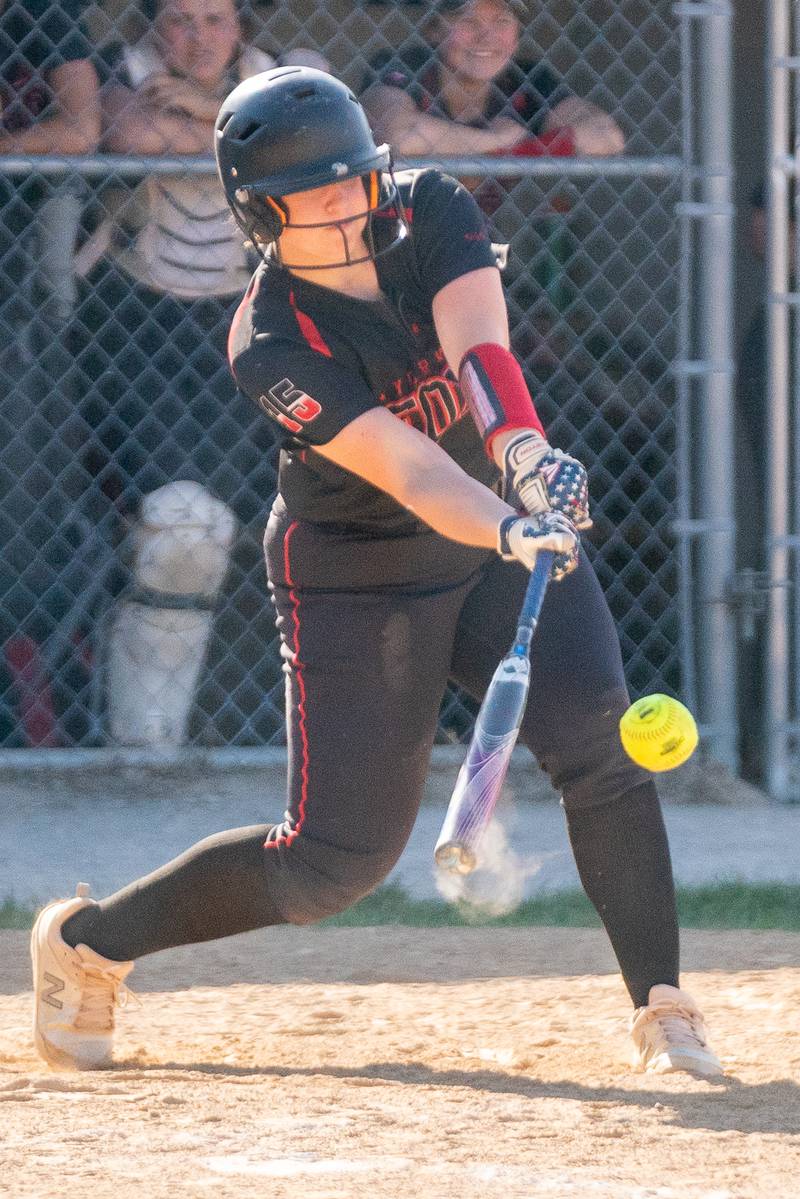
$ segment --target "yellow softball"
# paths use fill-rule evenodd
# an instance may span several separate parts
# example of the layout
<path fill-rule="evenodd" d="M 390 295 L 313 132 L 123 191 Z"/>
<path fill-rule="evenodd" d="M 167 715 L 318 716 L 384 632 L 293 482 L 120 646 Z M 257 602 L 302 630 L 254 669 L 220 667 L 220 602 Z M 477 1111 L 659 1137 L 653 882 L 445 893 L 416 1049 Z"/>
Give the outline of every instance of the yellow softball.
<path fill-rule="evenodd" d="M 698 730 L 692 714 L 682 703 L 665 694 L 654 694 L 642 698 L 633 703 L 622 716 L 619 726 L 622 745 L 630 757 L 639 765 L 652 772 L 663 772 L 683 764 L 693 753 L 698 743 Z"/>

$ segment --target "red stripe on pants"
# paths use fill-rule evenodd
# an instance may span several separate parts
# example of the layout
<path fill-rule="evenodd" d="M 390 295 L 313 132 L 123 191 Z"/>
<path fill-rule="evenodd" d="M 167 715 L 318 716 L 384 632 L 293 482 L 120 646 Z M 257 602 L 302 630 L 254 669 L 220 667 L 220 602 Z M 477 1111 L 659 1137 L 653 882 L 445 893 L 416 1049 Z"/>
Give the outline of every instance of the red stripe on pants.
<path fill-rule="evenodd" d="M 291 573 L 290 552 L 291 539 L 299 523 L 295 521 L 290 524 L 285 533 L 283 547 L 285 576 L 292 608 L 292 654 L 291 665 L 295 675 L 299 696 L 297 708 L 297 717 L 298 729 L 301 741 L 301 793 L 297 823 L 291 830 L 272 841 L 266 843 L 267 848 L 290 844 L 299 834 L 304 824 L 308 791 L 308 779 L 309 755 L 304 667 L 300 655 L 300 598 L 295 588 Z M 291 711 L 286 716 L 291 719 Z"/>

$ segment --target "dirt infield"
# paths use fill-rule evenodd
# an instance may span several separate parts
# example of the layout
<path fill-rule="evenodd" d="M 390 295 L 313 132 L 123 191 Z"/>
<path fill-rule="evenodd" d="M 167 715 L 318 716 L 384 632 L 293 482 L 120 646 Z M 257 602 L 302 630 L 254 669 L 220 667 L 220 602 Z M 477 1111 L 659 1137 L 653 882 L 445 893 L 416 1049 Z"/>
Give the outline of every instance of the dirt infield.
<path fill-rule="evenodd" d="M 684 933 L 685 983 L 700 1001 L 731 1078 L 716 1084 L 684 1076 L 644 1077 L 629 1073 L 624 1061 L 626 998 L 603 935 L 592 930 L 367 928 L 363 929 L 279 929 L 160 955 L 139 963 L 131 979 L 140 997 L 122 1016 L 116 1068 L 96 1075 L 55 1074 L 44 1068 L 30 1049 L 27 935 L 0 932 L 0 1193 L 15 1199 L 91 1194 L 92 1199 L 265 1196 L 298 1199 L 501 1199 L 796 1199 L 800 1185 L 800 934 Z"/>

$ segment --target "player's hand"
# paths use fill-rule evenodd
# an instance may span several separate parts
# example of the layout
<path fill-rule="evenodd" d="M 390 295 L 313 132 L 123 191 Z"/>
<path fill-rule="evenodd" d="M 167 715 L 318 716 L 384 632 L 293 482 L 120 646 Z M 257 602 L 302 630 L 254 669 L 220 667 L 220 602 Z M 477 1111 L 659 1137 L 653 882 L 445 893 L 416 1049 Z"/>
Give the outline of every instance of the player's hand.
<path fill-rule="evenodd" d="M 578 460 L 551 446 L 538 432 L 526 431 L 512 438 L 504 448 L 504 474 L 521 506 L 530 514 L 545 512 L 549 509 L 561 512 L 567 516 L 576 529 L 583 531 L 593 526 L 589 511 L 588 479 L 586 470 Z M 515 503 L 513 496 L 508 502 Z"/>
<path fill-rule="evenodd" d="M 191 81 L 162 73 L 155 73 L 143 81 L 138 90 L 139 96 L 149 104 L 198 120 L 208 121 L 214 119 L 214 109 L 219 107 L 219 99 Z"/>
<path fill-rule="evenodd" d="M 516 119 L 505 116 L 497 116 L 488 122 L 487 128 L 496 136 L 496 144 L 493 152 L 498 155 L 509 151 L 526 135 L 526 127 Z"/>
<path fill-rule="evenodd" d="M 611 116 L 597 109 L 571 125 L 576 154 L 591 156 L 614 156 L 622 154 L 625 149 L 625 139 L 622 131 Z"/>
<path fill-rule="evenodd" d="M 501 521 L 498 530 L 498 552 L 505 561 L 517 560 L 530 570 L 534 568 L 539 550 L 548 550 L 554 553 L 552 577 L 556 582 L 576 568 L 578 562 L 579 538 L 570 521 L 560 512 L 550 510 L 531 516 L 508 516 Z"/>
<path fill-rule="evenodd" d="M 622 154 L 625 149 L 625 135 L 613 117 L 593 103 L 576 96 L 569 96 L 555 105 L 546 119 L 544 129 L 550 131 L 560 127 L 570 127 L 577 155 L 612 156 Z"/>

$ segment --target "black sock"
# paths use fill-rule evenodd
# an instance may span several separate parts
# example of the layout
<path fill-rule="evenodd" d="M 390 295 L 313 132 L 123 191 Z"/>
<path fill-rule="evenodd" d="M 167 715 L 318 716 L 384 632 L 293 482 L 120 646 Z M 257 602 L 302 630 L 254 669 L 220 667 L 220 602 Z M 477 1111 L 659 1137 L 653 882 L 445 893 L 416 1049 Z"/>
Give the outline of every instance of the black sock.
<path fill-rule="evenodd" d="M 643 783 L 617 800 L 601 806 L 566 813 L 568 832 L 580 878 L 608 933 L 626 985 L 636 1008 L 647 1005 L 650 987 L 657 984 L 678 985 L 679 961 L 679 937 L 669 848 L 660 805 L 653 783 Z"/>
<path fill-rule="evenodd" d="M 225 831 L 205 839 L 168 864 L 94 905 L 84 908 L 65 922 L 61 931 L 67 945 L 85 944 L 103 957 L 123 962 L 170 947 L 220 938 L 272 924 L 284 922 L 268 890 L 263 846 L 271 825 L 260 825 Z"/>

